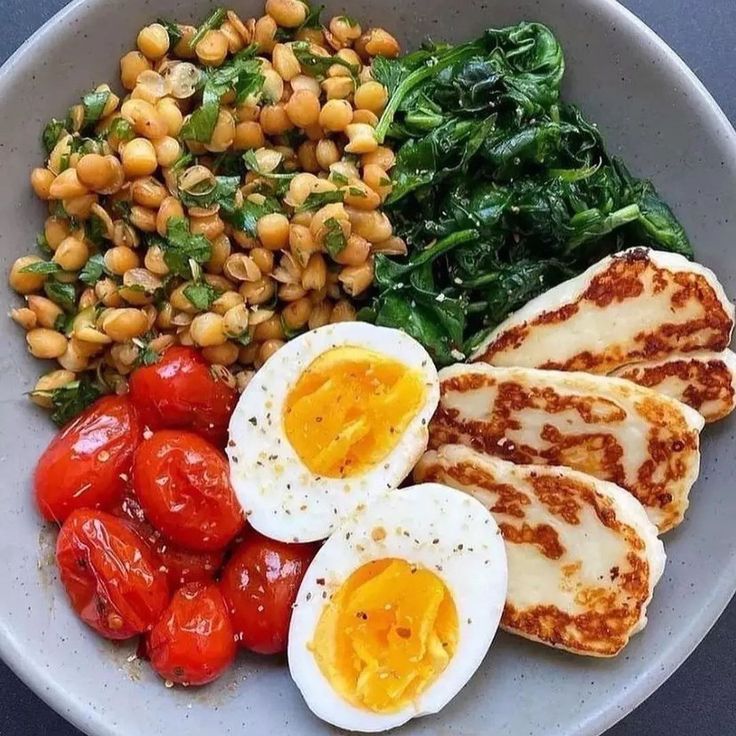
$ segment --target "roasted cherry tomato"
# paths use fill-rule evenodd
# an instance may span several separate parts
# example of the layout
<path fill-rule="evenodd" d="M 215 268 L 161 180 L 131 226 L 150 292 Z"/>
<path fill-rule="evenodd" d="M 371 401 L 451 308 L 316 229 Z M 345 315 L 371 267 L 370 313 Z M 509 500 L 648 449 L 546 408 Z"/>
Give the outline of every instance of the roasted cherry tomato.
<path fill-rule="evenodd" d="M 292 609 L 301 581 L 318 548 L 315 544 L 289 544 L 269 539 L 255 532 L 249 532 L 247 536 L 235 549 L 222 574 L 221 587 L 237 638 L 243 647 L 262 654 L 275 654 L 285 650 Z"/>
<path fill-rule="evenodd" d="M 215 378 L 209 365 L 195 349 L 187 347 L 173 347 L 166 351 L 159 362 L 150 366 L 138 368 L 132 375 L 129 383 L 130 397 L 140 412 L 143 422 L 153 430 L 175 428 L 190 430 L 203 436 L 221 448 L 226 442 L 228 424 L 237 400 L 237 392 L 221 380 Z"/>
<path fill-rule="evenodd" d="M 221 550 L 230 542 L 243 526 L 243 516 L 230 484 L 228 463 L 220 451 L 197 435 L 187 432 L 164 430 L 143 441 L 136 452 L 133 468 L 134 490 L 147 519 L 170 540 L 188 549 L 203 551 Z"/>
<path fill-rule="evenodd" d="M 234 639 L 234 633 L 223 598 L 216 584 L 190 583 L 177 591 L 162 616 L 149 635 L 147 651 L 152 666 L 159 675 L 169 681 L 194 685 L 203 685 L 219 677 L 233 662 L 237 649 Z"/>
<path fill-rule="evenodd" d="M 132 403 L 126 397 L 107 396 L 100 399 L 61 430 L 42 455 L 35 470 L 34 481 L 35 496 L 39 510 L 46 519 L 61 522 L 73 511 L 80 508 L 111 508 L 122 496 L 127 475 L 130 471 L 134 452 L 142 437 L 142 427 Z"/>
<path fill-rule="evenodd" d="M 112 510 L 113 514 L 129 521 L 135 530 L 157 554 L 160 562 L 160 570 L 166 573 L 171 591 L 191 582 L 211 582 L 222 565 L 224 557 L 224 550 L 199 552 L 183 548 L 168 540 L 148 522 L 141 506 L 129 488 L 121 502 Z"/>
<path fill-rule="evenodd" d="M 169 601 L 169 589 L 166 577 L 159 569 L 159 562 L 148 546 L 128 523 L 105 512 L 87 509 L 80 509 L 72 513 L 63 524 L 57 540 L 56 555 L 61 578 L 75 610 L 85 622 L 103 636 L 112 639 L 125 639 L 150 630 L 159 618 Z"/>

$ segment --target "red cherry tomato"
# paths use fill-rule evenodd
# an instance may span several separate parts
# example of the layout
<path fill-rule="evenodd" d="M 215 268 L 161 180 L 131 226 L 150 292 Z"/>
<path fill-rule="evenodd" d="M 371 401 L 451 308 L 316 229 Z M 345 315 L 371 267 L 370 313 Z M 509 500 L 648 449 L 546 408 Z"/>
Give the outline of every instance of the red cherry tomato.
<path fill-rule="evenodd" d="M 143 422 L 153 430 L 172 428 L 191 430 L 221 447 L 226 443 L 228 424 L 237 400 L 237 392 L 222 381 L 214 377 L 209 365 L 195 349 L 186 347 L 173 347 L 166 351 L 159 362 L 150 366 L 138 368 L 132 375 L 129 383 L 130 397 L 140 412 Z"/>
<path fill-rule="evenodd" d="M 56 556 L 61 578 L 75 610 L 85 622 L 103 636 L 112 639 L 125 639 L 150 630 L 158 619 L 169 601 L 169 590 L 166 577 L 158 568 L 158 561 L 147 545 L 126 522 L 102 511 L 83 509 L 73 512 L 64 523 L 57 539 Z"/>
<path fill-rule="evenodd" d="M 221 594 L 216 584 L 190 583 L 177 591 L 162 616 L 149 635 L 147 651 L 153 668 L 162 677 L 172 682 L 193 685 L 203 685 L 216 679 L 233 663 L 237 649 L 232 626 Z"/>
<path fill-rule="evenodd" d="M 146 520 L 142 507 L 130 489 L 121 501 L 112 511 L 113 514 L 130 522 L 135 530 L 149 545 L 156 553 L 160 562 L 159 569 L 167 575 L 170 590 L 174 591 L 190 582 L 211 582 L 222 565 L 225 551 L 196 552 L 179 546 L 168 540 Z"/>
<path fill-rule="evenodd" d="M 222 574 L 221 587 L 237 637 L 243 647 L 262 654 L 275 654 L 285 650 L 293 605 L 302 579 L 318 548 L 317 544 L 289 544 L 269 539 L 252 531 L 235 549 Z"/>
<path fill-rule="evenodd" d="M 199 436 L 188 432 L 165 430 L 155 434 L 140 445 L 134 459 L 133 478 L 135 492 L 147 519 L 170 540 L 188 549 L 203 551 L 222 550 L 243 527 L 243 515 L 230 484 L 228 463 L 222 453 Z"/>
<path fill-rule="evenodd" d="M 106 396 L 97 401 L 70 423 L 54 438 L 41 457 L 35 470 L 34 487 L 37 505 L 45 519 L 63 522 L 73 510 L 81 508 L 111 508 L 120 498 L 125 487 L 126 477 L 130 470 L 134 452 L 142 437 L 142 428 L 132 403 L 126 397 Z"/>

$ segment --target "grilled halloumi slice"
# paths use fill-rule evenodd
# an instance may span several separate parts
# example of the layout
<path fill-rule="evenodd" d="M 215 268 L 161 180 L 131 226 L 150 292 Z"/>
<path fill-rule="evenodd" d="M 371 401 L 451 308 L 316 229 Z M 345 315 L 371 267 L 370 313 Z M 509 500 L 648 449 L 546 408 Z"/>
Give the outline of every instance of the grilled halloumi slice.
<path fill-rule="evenodd" d="M 582 373 L 498 367 L 477 363 L 453 365 L 440 371 L 440 404 L 429 426 L 431 450 L 446 444 L 462 444 L 515 463 L 566 466 L 615 483 L 632 493 L 642 504 L 662 533 L 681 523 L 688 504 L 688 494 L 699 473 L 699 434 L 705 422 L 696 411 L 678 401 L 623 379 Z"/>
<path fill-rule="evenodd" d="M 606 374 L 626 364 L 642 360 L 655 360 L 676 352 L 690 352 L 703 349 L 721 352 L 729 345 L 734 323 L 734 309 L 713 272 L 676 254 L 642 248 L 634 248 L 603 259 L 582 274 L 555 287 L 529 302 L 497 327 L 471 356 L 471 361 L 482 361 L 496 365 L 532 367 Z"/>
<path fill-rule="evenodd" d="M 698 411 L 704 418 L 706 422 L 713 422 L 728 416 L 736 407 L 736 355 L 730 349 L 721 352 L 699 351 L 691 353 L 677 353 L 660 360 L 635 363 L 618 369 L 610 375 L 629 380 L 667 395 L 685 403 Z"/>
<path fill-rule="evenodd" d="M 581 655 L 608 657 L 618 655 L 632 636 L 646 625 L 646 610 L 664 568 L 665 554 L 655 528 L 637 500 L 618 486 L 566 468 L 513 464 L 458 445 L 447 445 L 425 454 L 414 471 L 416 482 L 436 482 L 455 487 L 475 497 L 491 511 L 505 539 L 508 564 L 508 593 L 501 626 L 512 633 Z"/>

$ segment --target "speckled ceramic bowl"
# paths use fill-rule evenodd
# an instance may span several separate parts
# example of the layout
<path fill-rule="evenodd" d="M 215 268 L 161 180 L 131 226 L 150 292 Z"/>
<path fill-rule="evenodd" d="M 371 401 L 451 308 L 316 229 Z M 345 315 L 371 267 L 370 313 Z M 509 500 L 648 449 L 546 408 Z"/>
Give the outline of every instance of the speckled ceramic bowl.
<path fill-rule="evenodd" d="M 3 512 L 0 523 L 0 652 L 8 663 L 48 704 L 93 736 L 188 736 L 264 733 L 318 734 L 335 732 L 310 715 L 289 677 L 283 660 L 244 658 L 225 680 L 205 689 L 165 689 L 147 666 L 128 658 L 132 651 L 102 642 L 73 615 L 53 572 L 51 532 L 43 532 L 30 497 L 30 476 L 36 459 L 53 432 L 51 424 L 22 394 L 32 387 L 39 368 L 24 352 L 21 332 L 8 320 L 0 320 L 3 347 L 0 359 L 0 457 L 3 485 Z M 717 272 L 732 296 L 736 285 L 736 218 L 727 219 L 736 209 L 736 133 L 697 79 L 659 38 L 612 0 L 380 0 L 367 4 L 345 0 L 346 11 L 386 26 L 412 46 L 425 35 L 463 41 L 485 27 L 527 19 L 548 22 L 563 41 L 568 63 L 566 91 L 601 127 L 613 151 L 623 155 L 637 173 L 652 176 L 689 231 L 700 259 Z M 440 715 L 415 721 L 403 729 L 406 734 L 507 734 L 515 736 L 596 736 L 635 707 L 668 677 L 709 630 L 736 588 L 736 556 L 733 434 L 736 419 L 709 428 L 704 437 L 702 471 L 686 523 L 666 538 L 669 562 L 652 604 L 649 627 L 614 661 L 585 660 L 500 634 L 476 677 Z M 116 80 L 118 56 L 133 45 L 137 29 L 159 15 L 197 21 L 211 8 L 206 0 L 125 0 L 76 0 L 32 37 L 0 71 L 0 270 L 6 272 L 14 258 L 30 250 L 42 219 L 42 207 L 32 198 L 27 171 L 40 160 L 39 135 L 47 118 L 63 113 L 82 91 L 103 81 Z M 6 313 L 17 298 L 1 287 L 0 312 Z M 260 11 L 254 0 L 236 0 L 244 15 Z"/>

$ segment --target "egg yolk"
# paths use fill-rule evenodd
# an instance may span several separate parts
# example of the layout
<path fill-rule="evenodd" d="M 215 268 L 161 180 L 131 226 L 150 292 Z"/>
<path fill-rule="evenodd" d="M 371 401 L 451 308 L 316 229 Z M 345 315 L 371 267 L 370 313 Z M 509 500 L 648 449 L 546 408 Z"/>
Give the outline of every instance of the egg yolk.
<path fill-rule="evenodd" d="M 458 616 L 452 596 L 442 580 L 431 571 L 398 559 L 384 559 L 371 562 L 356 570 L 342 585 L 322 612 L 310 647 L 323 675 L 340 695 L 353 705 L 379 713 L 396 712 L 414 701 L 446 668 L 456 649 L 458 637 Z"/>
<path fill-rule="evenodd" d="M 310 471 L 318 475 L 333 478 L 343 478 L 357 475 L 374 466 L 390 453 L 423 403 L 426 392 L 421 373 L 398 361 L 376 352 L 358 347 L 340 347 L 327 351 L 311 363 L 287 395 L 284 416 L 284 429 L 289 442 Z"/>

